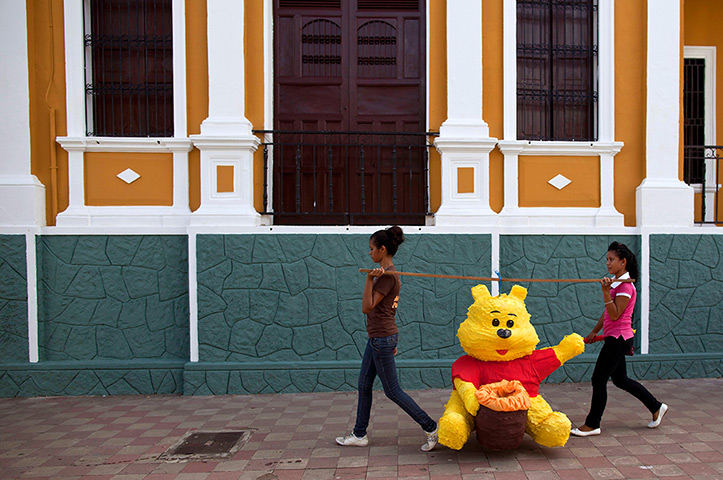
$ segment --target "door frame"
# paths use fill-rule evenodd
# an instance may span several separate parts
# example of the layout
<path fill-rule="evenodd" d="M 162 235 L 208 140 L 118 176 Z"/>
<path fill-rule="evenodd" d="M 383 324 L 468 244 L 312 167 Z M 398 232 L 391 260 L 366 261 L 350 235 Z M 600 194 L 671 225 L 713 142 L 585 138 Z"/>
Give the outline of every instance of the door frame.
<path fill-rule="evenodd" d="M 264 102 L 264 130 L 273 130 L 274 126 L 274 37 L 275 33 L 274 24 L 274 0 L 263 0 L 263 28 Z M 430 69 L 429 65 L 430 59 L 430 6 L 431 0 L 424 0 L 425 32 L 425 70 L 424 74 L 425 80 L 425 102 L 424 125 L 425 131 L 429 131 L 430 80 Z M 270 148 L 268 167 L 265 180 L 268 187 L 268 198 L 273 200 L 273 171 L 273 152 Z M 272 135 L 266 134 L 263 141 L 272 141 Z M 268 210 L 273 212 L 273 202 L 269 202 Z M 427 186 L 431 185 L 428 171 Z M 273 224 L 272 218 L 268 218 L 269 224 Z"/>
<path fill-rule="evenodd" d="M 684 46 L 684 58 L 699 59 L 705 60 L 705 71 L 704 86 L 705 126 L 704 133 L 706 145 L 716 145 L 716 46 Z M 696 194 L 705 194 L 706 205 L 713 207 L 715 203 L 715 196 L 720 187 L 717 183 L 715 176 L 715 159 L 706 154 L 706 188 L 704 193 L 702 184 L 691 184 Z M 715 221 L 715 208 L 707 208 L 705 221 Z"/>

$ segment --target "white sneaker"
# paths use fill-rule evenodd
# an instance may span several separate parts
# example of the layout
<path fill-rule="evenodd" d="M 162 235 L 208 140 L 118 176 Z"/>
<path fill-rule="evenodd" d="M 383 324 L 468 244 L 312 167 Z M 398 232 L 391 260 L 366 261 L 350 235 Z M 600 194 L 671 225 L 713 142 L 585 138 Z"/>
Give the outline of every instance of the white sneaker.
<path fill-rule="evenodd" d="M 367 446 L 369 442 L 368 440 L 368 436 L 366 435 L 360 438 L 352 433 L 348 435 L 343 437 L 337 437 L 336 441 L 339 445 L 346 446 L 356 446 L 360 447 Z"/>
<path fill-rule="evenodd" d="M 664 403 L 662 403 L 660 409 L 659 407 L 658 415 L 657 419 L 652 421 L 648 424 L 648 428 L 655 428 L 659 426 L 662 421 L 663 417 L 667 411 L 668 410 L 668 406 Z"/>
<path fill-rule="evenodd" d="M 601 434 L 601 429 L 599 428 L 588 431 L 584 431 L 577 428 L 573 428 L 570 433 L 575 436 L 582 437 L 592 436 Z"/>
<path fill-rule="evenodd" d="M 426 441 L 420 448 L 421 450 L 426 452 L 430 451 L 435 447 L 438 442 L 438 427 L 432 432 L 426 432 Z"/>

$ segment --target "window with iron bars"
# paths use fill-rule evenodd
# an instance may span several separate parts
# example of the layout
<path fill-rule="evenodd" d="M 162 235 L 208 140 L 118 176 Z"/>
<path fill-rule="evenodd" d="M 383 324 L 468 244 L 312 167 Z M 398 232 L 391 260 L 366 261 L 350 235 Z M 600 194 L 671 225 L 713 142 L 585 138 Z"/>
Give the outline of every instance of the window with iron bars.
<path fill-rule="evenodd" d="M 564 141 L 597 141 L 597 37 L 597 0 L 517 0 L 517 138 L 523 140 Z"/>
<path fill-rule="evenodd" d="M 130 137 L 173 137 L 173 49 L 171 0 L 86 0 L 85 9 L 86 89 L 86 123 L 88 136 Z"/>

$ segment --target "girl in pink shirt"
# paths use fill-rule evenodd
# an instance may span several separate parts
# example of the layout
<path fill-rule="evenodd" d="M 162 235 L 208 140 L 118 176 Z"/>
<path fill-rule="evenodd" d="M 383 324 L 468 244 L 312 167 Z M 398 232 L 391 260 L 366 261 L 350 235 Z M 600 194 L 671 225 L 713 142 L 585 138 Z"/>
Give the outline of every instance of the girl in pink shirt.
<path fill-rule="evenodd" d="M 660 402 L 640 383 L 627 377 L 625 355 L 632 354 L 634 333 L 632 327 L 632 318 L 637 294 L 633 283 L 615 281 L 625 279 L 639 279 L 639 274 L 636 256 L 623 244 L 612 242 L 607 251 L 607 269 L 614 277 L 605 277 L 601 281 L 604 304 L 605 308 L 598 322 L 586 339 L 587 344 L 593 342 L 601 328 L 604 333 L 604 344 L 599 354 L 592 378 L 593 393 L 589 413 L 583 426 L 572 429 L 571 434 L 578 436 L 588 436 L 601 434 L 600 423 L 607 401 L 607 380 L 612 378 L 614 385 L 628 392 L 640 400 L 651 413 L 653 418 L 647 427 L 657 428 L 668 408 L 666 404 Z"/>

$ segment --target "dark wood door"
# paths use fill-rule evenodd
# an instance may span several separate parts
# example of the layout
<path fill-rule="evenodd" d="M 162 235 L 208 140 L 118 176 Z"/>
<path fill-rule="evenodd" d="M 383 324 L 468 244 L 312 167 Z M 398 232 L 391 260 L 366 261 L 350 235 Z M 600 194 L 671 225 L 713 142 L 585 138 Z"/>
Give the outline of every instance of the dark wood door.
<path fill-rule="evenodd" d="M 425 30 L 422 0 L 319 0 L 315 1 L 275 0 L 275 71 L 274 197 L 275 223 L 310 224 L 417 224 L 423 222 L 426 209 L 426 138 L 422 135 L 401 135 L 405 133 L 423 133 L 425 124 Z"/>

